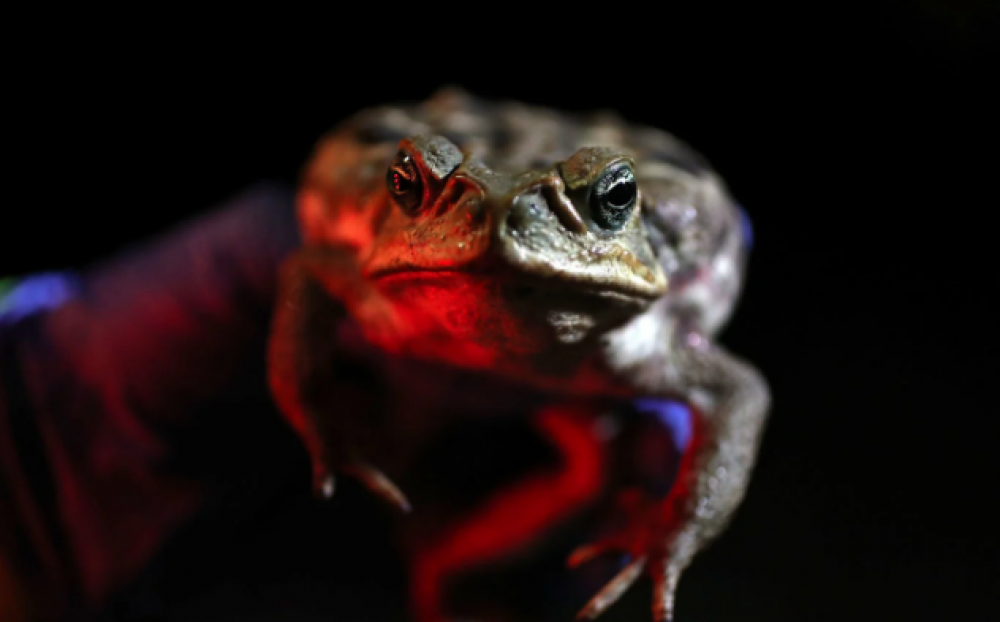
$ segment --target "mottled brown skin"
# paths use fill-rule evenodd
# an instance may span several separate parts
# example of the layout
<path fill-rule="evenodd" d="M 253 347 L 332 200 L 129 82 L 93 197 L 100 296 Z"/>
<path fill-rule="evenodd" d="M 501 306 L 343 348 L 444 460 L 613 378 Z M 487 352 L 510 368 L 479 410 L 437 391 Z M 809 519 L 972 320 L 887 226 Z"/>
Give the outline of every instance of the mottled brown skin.
<path fill-rule="evenodd" d="M 659 130 L 628 125 L 608 113 L 582 118 L 512 103 L 492 104 L 447 89 L 422 105 L 373 109 L 346 122 L 320 142 L 302 182 L 297 208 L 305 244 L 284 266 L 270 354 L 272 387 L 279 406 L 306 443 L 313 460 L 317 488 L 332 495 L 334 471 L 349 472 L 396 505 L 408 509 L 408 501 L 387 475 L 385 444 L 394 442 L 371 424 L 386 398 L 375 386 L 388 380 L 345 382 L 337 374 L 351 373 L 337 329 L 345 320 L 357 329 L 357 340 L 389 355 L 480 373 L 567 399 L 673 395 L 697 405 L 700 415 L 676 485 L 666 499 L 630 504 L 632 526 L 623 533 L 576 552 L 574 565 L 612 548 L 628 550 L 635 560 L 581 612 L 581 617 L 595 617 L 645 570 L 656 580 L 655 619 L 670 620 L 677 580 L 696 552 L 724 527 L 747 487 L 769 401 L 767 386 L 756 371 L 711 341 L 728 317 L 740 291 L 745 255 L 737 212 L 721 182 L 692 150 Z M 593 196 L 625 168 L 635 176 L 636 204 L 611 225 Z M 434 427 L 433 416 L 414 416 L 398 424 L 410 445 Z M 427 622 L 441 614 L 427 609 L 416 614 Z"/>

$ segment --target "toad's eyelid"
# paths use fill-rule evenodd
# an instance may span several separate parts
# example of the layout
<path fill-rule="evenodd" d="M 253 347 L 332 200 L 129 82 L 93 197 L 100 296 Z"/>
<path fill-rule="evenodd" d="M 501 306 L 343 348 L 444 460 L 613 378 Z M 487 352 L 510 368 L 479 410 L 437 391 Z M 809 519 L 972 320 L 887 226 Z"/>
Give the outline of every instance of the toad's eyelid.
<path fill-rule="evenodd" d="M 621 182 L 634 180 L 634 175 L 631 165 L 627 162 L 618 162 L 608 166 L 595 181 L 596 187 L 602 191 L 606 191 Z"/>

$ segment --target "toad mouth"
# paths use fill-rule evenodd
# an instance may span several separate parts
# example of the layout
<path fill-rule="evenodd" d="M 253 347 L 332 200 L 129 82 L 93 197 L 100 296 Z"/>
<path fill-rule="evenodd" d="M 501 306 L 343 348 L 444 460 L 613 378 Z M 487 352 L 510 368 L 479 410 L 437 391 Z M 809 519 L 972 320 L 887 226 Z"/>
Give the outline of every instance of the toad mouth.
<path fill-rule="evenodd" d="M 638 289 L 621 282 L 600 280 L 589 275 L 569 274 L 553 270 L 538 272 L 527 270 L 522 266 L 493 261 L 489 262 L 480 260 L 461 265 L 421 266 L 398 266 L 369 275 L 373 280 L 383 283 L 404 280 L 453 279 L 480 278 L 494 280 L 502 284 L 512 300 L 523 302 L 538 300 L 561 299 L 567 301 L 586 301 L 591 304 L 597 301 L 603 300 L 615 306 L 646 307 L 663 295 L 646 288 Z"/>

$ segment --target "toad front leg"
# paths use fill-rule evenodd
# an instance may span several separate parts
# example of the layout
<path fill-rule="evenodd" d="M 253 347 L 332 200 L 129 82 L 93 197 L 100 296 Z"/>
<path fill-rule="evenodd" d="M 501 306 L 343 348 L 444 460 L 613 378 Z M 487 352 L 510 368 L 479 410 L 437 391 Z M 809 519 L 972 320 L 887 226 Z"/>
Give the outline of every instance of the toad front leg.
<path fill-rule="evenodd" d="M 578 619 L 592 619 L 612 605 L 645 570 L 654 580 L 654 617 L 657 622 L 669 622 L 673 615 L 675 591 L 681 574 L 697 552 L 723 530 L 743 497 L 755 460 L 770 401 L 769 390 L 761 375 L 751 366 L 707 342 L 699 341 L 697 346 L 685 345 L 678 347 L 672 357 L 689 401 L 695 404 L 692 439 L 683 457 L 676 482 L 663 500 L 639 499 L 631 494 L 628 509 L 629 527 L 598 543 L 579 548 L 570 558 L 570 565 L 575 566 L 605 552 L 624 550 L 632 555 L 632 561 L 580 611 Z"/>
<path fill-rule="evenodd" d="M 379 390 L 377 374 L 365 373 L 366 367 L 357 361 L 346 361 L 336 335 L 338 325 L 349 317 L 347 305 L 352 304 L 351 314 L 363 314 L 372 326 L 393 326 L 392 309 L 382 304 L 358 274 L 351 255 L 332 248 L 302 250 L 289 258 L 282 268 L 279 283 L 279 295 L 269 348 L 269 379 L 272 392 L 281 411 L 304 442 L 312 460 L 314 488 L 319 496 L 330 497 L 334 490 L 334 473 L 338 471 L 356 477 L 372 491 L 402 511 L 409 511 L 408 500 L 385 475 L 368 460 L 376 434 L 375 425 L 386 406 L 379 401 L 385 392 Z"/>
<path fill-rule="evenodd" d="M 532 419 L 532 424 L 559 454 L 559 466 L 539 472 L 495 493 L 468 515 L 460 517 L 440 536 L 422 540 L 414 555 L 412 591 L 415 615 L 420 622 L 439 622 L 448 619 L 444 612 L 445 587 L 449 579 L 463 572 L 511 558 L 523 553 L 570 518 L 595 501 L 604 486 L 609 462 L 608 448 L 595 431 L 596 411 L 583 405 L 553 404 L 542 408 Z"/>

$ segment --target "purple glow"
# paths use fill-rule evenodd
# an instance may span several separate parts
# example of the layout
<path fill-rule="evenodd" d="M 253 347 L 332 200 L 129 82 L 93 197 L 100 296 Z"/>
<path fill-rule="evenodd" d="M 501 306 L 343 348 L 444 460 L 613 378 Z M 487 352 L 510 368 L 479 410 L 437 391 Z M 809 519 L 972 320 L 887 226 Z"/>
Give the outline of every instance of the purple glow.
<path fill-rule="evenodd" d="M 67 273 L 44 273 L 22 279 L 4 296 L 0 300 L 0 323 L 13 323 L 35 313 L 58 307 L 78 292 L 78 283 L 74 276 Z"/>
<path fill-rule="evenodd" d="M 754 235 L 752 223 L 746 211 L 741 206 L 737 206 L 737 211 L 738 211 L 741 224 L 743 240 L 747 251 L 749 251 L 753 249 Z"/>
<path fill-rule="evenodd" d="M 671 431 L 674 441 L 679 452 L 684 452 L 687 448 L 692 436 L 691 409 L 682 402 L 664 399 L 643 398 L 634 401 L 635 407 L 642 413 L 654 415 Z"/>

